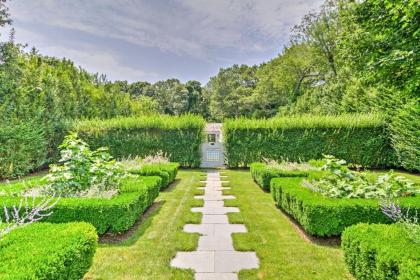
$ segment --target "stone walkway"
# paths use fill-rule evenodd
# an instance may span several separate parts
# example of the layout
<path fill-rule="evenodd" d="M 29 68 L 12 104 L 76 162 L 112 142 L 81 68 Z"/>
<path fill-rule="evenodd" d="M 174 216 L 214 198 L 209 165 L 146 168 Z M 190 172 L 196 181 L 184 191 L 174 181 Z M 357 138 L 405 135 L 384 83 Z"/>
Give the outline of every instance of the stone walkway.
<path fill-rule="evenodd" d="M 193 269 L 195 272 L 195 280 L 233 280 L 238 279 L 237 274 L 241 269 L 249 269 L 258 268 L 259 262 L 255 252 L 239 252 L 234 250 L 231 233 L 243 233 L 247 231 L 245 225 L 235 224 L 229 224 L 227 214 L 231 212 L 239 212 L 239 209 L 235 207 L 224 207 L 224 199 L 235 199 L 235 196 L 226 196 L 222 195 L 222 191 L 229 188 L 222 187 L 222 183 L 219 171 L 207 171 L 206 187 L 201 188 L 205 190 L 204 196 L 196 196 L 195 199 L 204 199 L 204 207 L 195 207 L 190 211 L 203 213 L 201 224 L 188 224 L 183 227 L 185 232 L 201 234 L 197 250 L 192 252 L 179 252 L 171 262 L 171 266 L 185 269 Z"/>

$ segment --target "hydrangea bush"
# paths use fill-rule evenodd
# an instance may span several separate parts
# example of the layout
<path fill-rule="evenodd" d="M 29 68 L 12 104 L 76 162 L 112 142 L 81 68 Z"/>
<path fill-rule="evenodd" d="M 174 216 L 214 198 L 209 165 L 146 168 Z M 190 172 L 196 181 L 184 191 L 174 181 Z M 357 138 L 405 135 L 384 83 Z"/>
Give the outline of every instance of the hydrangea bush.
<path fill-rule="evenodd" d="M 50 173 L 46 175 L 47 185 L 43 191 L 48 194 L 55 193 L 68 197 L 73 196 L 86 196 L 90 197 L 95 196 L 111 196 L 116 193 L 124 174 L 118 163 L 111 157 L 106 148 L 100 148 L 92 152 L 87 144 L 78 138 L 76 132 L 65 137 L 64 141 L 60 147 L 61 158 L 58 164 L 54 164 L 50 166 Z"/>
<path fill-rule="evenodd" d="M 402 176 L 397 176 L 391 171 L 378 177 L 375 182 L 371 182 L 366 178 L 364 174 L 354 172 L 348 169 L 346 165 L 346 161 L 338 159 L 332 156 L 328 155 L 324 157 L 326 162 L 322 169 L 328 171 L 320 180 L 304 181 L 303 185 L 309 188 L 313 191 L 318 192 L 328 197 L 335 198 L 385 198 L 390 199 L 394 198 L 412 196 L 419 192 L 412 181 Z"/>

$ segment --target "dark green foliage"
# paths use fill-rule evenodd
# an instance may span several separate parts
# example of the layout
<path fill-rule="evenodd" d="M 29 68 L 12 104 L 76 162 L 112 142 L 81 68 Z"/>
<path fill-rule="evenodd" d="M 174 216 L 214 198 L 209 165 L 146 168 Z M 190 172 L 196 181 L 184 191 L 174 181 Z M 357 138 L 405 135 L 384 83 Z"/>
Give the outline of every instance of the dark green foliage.
<path fill-rule="evenodd" d="M 46 141 L 44 134 L 43 127 L 30 122 L 23 122 L 25 123 L 15 124 L 0 125 L 0 179 L 5 178 L 12 178 L 24 175 L 33 170 L 46 163 L 47 156 Z"/>
<path fill-rule="evenodd" d="M 162 180 L 160 189 L 162 190 L 175 180 L 179 166 L 179 164 L 177 163 L 152 163 L 150 164 L 146 164 L 137 169 L 133 169 L 128 171 L 131 173 L 136 174 L 144 176 L 157 176 L 161 177 Z"/>
<path fill-rule="evenodd" d="M 157 153 L 161 151 L 169 155 L 169 159 L 174 162 L 179 162 L 181 166 L 192 167 L 199 166 L 201 159 L 200 148 L 203 138 L 204 121 L 201 117 L 190 115 L 176 117 L 162 116 L 120 118 L 105 120 L 96 120 L 80 122 L 75 126 L 75 130 L 79 132 L 79 136 L 88 143 L 93 148 L 97 148 L 102 146 L 109 147 L 110 154 L 119 159 L 134 156 L 138 156 L 143 157 Z"/>
<path fill-rule="evenodd" d="M 397 154 L 402 166 L 406 169 L 411 170 L 420 171 L 420 105 L 419 100 L 406 104 L 394 117 L 391 126 L 391 137 L 393 146 Z"/>
<path fill-rule="evenodd" d="M 376 167 L 392 166 L 396 164 L 394 152 L 384 132 L 384 122 L 378 116 L 370 115 L 314 116 L 307 116 L 274 118 L 266 120 L 240 119 L 226 121 L 223 127 L 227 160 L 229 167 L 246 166 L 251 163 L 260 161 L 264 158 L 277 160 L 302 161 L 322 158 L 322 154 L 332 154 L 349 162 L 365 166 Z"/>
<path fill-rule="evenodd" d="M 276 204 L 300 223 L 307 233 L 318 236 L 333 236 L 340 235 L 346 227 L 362 222 L 373 223 L 389 223 L 392 221 L 381 212 L 378 199 L 339 199 L 329 198 L 314 192 L 302 186 L 303 178 L 275 178 L 271 180 L 271 191 Z M 414 197 L 400 198 L 399 201 L 404 212 L 409 208 L 413 211 L 420 211 L 420 195 Z"/>
<path fill-rule="evenodd" d="M 78 221 L 90 222 L 96 229 L 99 235 L 108 232 L 122 232 L 128 230 L 145 210 L 152 204 L 158 195 L 161 184 L 161 177 L 140 177 L 138 178 L 131 178 L 122 183 L 120 190 L 121 193 L 111 199 L 101 198 L 79 198 L 75 197 L 61 198 L 54 208 L 52 215 L 42 220 L 46 222 L 59 223 Z M 2 197 L 0 202 L 8 207 L 18 204 L 21 197 Z"/>
<path fill-rule="evenodd" d="M 86 223 L 72 223 L 62 224 L 37 223 L 13 230 L 11 233 L 5 235 L 0 242 L 0 278 L 4 280 L 38 279 L 47 280 L 53 279 L 62 280 L 78 280 L 82 278 L 92 264 L 93 256 L 96 250 L 98 238 L 94 227 Z"/>
<path fill-rule="evenodd" d="M 409 280 L 420 279 L 420 258 L 419 260 L 420 245 L 413 242 L 409 239 L 400 224 L 388 225 L 370 224 L 359 224 L 347 228 L 342 235 L 342 247 L 344 251 L 346 265 L 350 272 L 359 280 Z"/>
<path fill-rule="evenodd" d="M 287 177 L 307 177 L 310 173 L 307 171 L 291 171 L 275 169 L 270 167 L 263 163 L 252 163 L 250 166 L 250 171 L 253 178 L 256 183 L 266 191 L 270 191 L 270 183 L 272 178 Z"/>

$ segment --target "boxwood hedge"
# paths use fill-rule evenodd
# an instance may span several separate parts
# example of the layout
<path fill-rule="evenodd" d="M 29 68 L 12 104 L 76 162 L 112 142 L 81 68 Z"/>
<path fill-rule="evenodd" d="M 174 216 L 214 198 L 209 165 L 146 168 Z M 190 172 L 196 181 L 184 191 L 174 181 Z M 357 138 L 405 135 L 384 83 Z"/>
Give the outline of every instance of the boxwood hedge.
<path fill-rule="evenodd" d="M 293 217 L 304 228 L 307 233 L 318 236 L 336 236 L 341 234 L 346 227 L 362 222 L 373 223 L 389 223 L 392 221 L 382 213 L 377 199 L 348 199 L 344 198 L 340 199 L 329 198 L 301 186 L 302 178 L 297 177 L 293 178 L 273 178 L 271 181 L 271 192 L 277 206 Z M 412 197 L 400 198 L 399 201 L 403 210 L 411 209 L 410 211 L 420 211 L 420 195 Z"/>
<path fill-rule="evenodd" d="M 61 198 L 55 206 L 52 215 L 44 219 L 45 222 L 60 223 L 79 221 L 89 222 L 94 226 L 99 234 L 107 232 L 122 232 L 128 230 L 145 210 L 152 204 L 159 193 L 162 179 L 159 177 L 151 176 L 147 177 L 130 178 L 124 181 L 120 189 L 120 194 L 110 199 L 100 198 Z M 10 208 L 14 205 L 17 205 L 22 198 L 18 196 L 0 196 L 0 203 Z M 4 215 L 2 210 L 0 213 Z"/>
<path fill-rule="evenodd" d="M 250 171 L 252 176 L 254 180 L 262 189 L 266 191 L 270 191 L 270 183 L 272 178 L 285 177 L 306 177 L 309 175 L 309 171 L 298 171 L 300 170 L 295 171 L 279 170 L 281 169 L 272 168 L 263 163 L 252 163 L 250 166 Z"/>
<path fill-rule="evenodd" d="M 416 244 L 408 238 L 406 233 L 399 224 L 388 225 L 376 224 L 360 224 L 346 228 L 342 235 L 342 247 L 344 251 L 346 265 L 350 272 L 359 280 L 368 280 L 372 279 L 379 280 L 407 280 L 420 279 L 420 259 L 419 255 L 420 249 L 420 244 Z"/>
<path fill-rule="evenodd" d="M 161 177 L 162 181 L 160 190 L 165 188 L 171 183 L 175 180 L 179 166 L 179 164 L 177 163 L 157 163 L 155 164 L 145 164 L 138 168 L 136 168 L 129 170 L 130 173 L 137 174 L 144 176 L 157 176 Z"/>
<path fill-rule="evenodd" d="M 169 155 L 171 161 L 180 163 L 182 166 L 191 167 L 195 167 L 199 166 L 201 161 L 200 148 L 203 138 L 203 132 L 205 121 L 201 117 L 190 115 L 178 116 L 180 117 L 158 115 L 160 116 L 118 118 L 103 120 L 93 120 L 78 122 L 73 129 L 78 132 L 79 136 L 93 148 L 105 146 L 110 148 L 110 153 L 115 157 L 119 159 L 131 156 L 138 156 L 142 157 L 153 154 L 161 151 Z"/>
<path fill-rule="evenodd" d="M 95 229 L 91 224 L 84 223 L 51 224 L 49 223 L 35 223 L 15 230 L 4 236 L 0 241 L 0 279 L 6 280 L 37 279 L 46 279 L 78 280 L 82 278 L 92 264 L 92 260 L 97 246 L 97 235 Z"/>
<path fill-rule="evenodd" d="M 352 163 L 373 167 L 389 167 L 397 164 L 395 153 L 384 130 L 385 124 L 379 116 L 373 115 L 312 116 L 307 115 L 292 117 L 281 117 L 270 119 L 245 119 L 241 118 L 228 120 L 224 123 L 223 128 L 225 147 L 228 167 L 248 166 L 251 162 L 258 162 L 265 158 L 277 160 L 286 160 L 299 162 L 322 158 L 322 154 L 331 154 Z"/>

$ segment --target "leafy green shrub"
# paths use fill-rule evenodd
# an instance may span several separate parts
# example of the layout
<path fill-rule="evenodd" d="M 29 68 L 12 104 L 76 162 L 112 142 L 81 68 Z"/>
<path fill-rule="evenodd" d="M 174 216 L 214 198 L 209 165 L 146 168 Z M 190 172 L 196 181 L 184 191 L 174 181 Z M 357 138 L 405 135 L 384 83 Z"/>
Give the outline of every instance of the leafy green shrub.
<path fill-rule="evenodd" d="M 389 223 L 392 221 L 383 214 L 380 208 L 378 199 L 366 199 L 330 198 L 318 193 L 312 191 L 302 186 L 303 178 L 273 178 L 271 181 L 271 192 L 277 206 L 296 219 L 309 234 L 320 236 L 333 236 L 340 235 L 343 230 L 347 227 L 361 222 L 374 223 Z M 420 195 L 415 196 L 399 198 L 401 208 L 405 211 L 410 208 L 413 211 L 420 211 Z"/>
<path fill-rule="evenodd" d="M 420 245 L 413 242 L 407 237 L 400 224 L 388 225 L 370 224 L 359 224 L 347 228 L 342 235 L 342 247 L 344 251 L 346 265 L 350 272 L 359 280 L 381 279 L 386 280 L 407 280 L 420 279 L 420 261 L 419 259 Z"/>
<path fill-rule="evenodd" d="M 47 223 L 37 223 L 20 228 L 6 235 L 0 242 L 0 278 L 5 280 L 36 279 L 46 279 L 78 280 L 82 278 L 92 264 L 92 260 L 97 246 L 97 235 L 94 227 L 86 223 L 51 224 Z"/>
<path fill-rule="evenodd" d="M 73 133 L 65 137 L 64 142 L 60 145 L 61 153 L 60 165 L 50 165 L 50 172 L 46 177 L 48 183 L 43 191 L 49 194 L 57 194 L 61 196 L 79 196 L 84 193 L 88 192 L 91 188 L 97 189 L 98 194 L 116 189 L 120 185 L 120 180 L 123 174 L 121 170 L 109 154 L 106 148 L 100 148 L 95 151 L 91 151 L 88 145 L 83 141 L 77 138 L 77 134 Z"/>
<path fill-rule="evenodd" d="M 309 175 L 309 171 L 295 170 L 284 170 L 273 167 L 268 165 L 264 163 L 252 163 L 250 166 L 250 171 L 252 176 L 256 183 L 266 191 L 270 191 L 270 183 L 272 178 L 285 177 L 306 177 Z"/>
<path fill-rule="evenodd" d="M 420 105 L 418 99 L 405 105 L 402 109 L 398 111 L 391 123 L 391 136 L 392 144 L 401 163 L 401 164 L 405 169 L 410 170 L 420 171 L 420 120 Z"/>
<path fill-rule="evenodd" d="M 363 173 L 359 173 L 353 172 L 348 169 L 344 160 L 339 160 L 332 156 L 325 156 L 326 164 L 321 168 L 327 171 L 324 176 L 318 180 L 314 180 L 310 182 L 306 181 L 305 180 L 304 185 L 313 191 L 332 198 L 377 198 L 390 199 L 408 196 L 412 196 L 419 192 L 413 182 L 402 176 L 395 176 L 392 171 L 386 174 L 379 176 L 375 182 L 371 182 L 365 177 Z"/>
<path fill-rule="evenodd" d="M 123 180 L 119 189 L 120 193 L 110 199 L 102 198 L 93 198 L 65 197 L 61 198 L 55 206 L 52 214 L 43 220 L 43 222 L 60 223 L 79 221 L 83 221 L 91 223 L 96 229 L 99 235 L 108 232 L 122 232 L 128 230 L 145 210 L 152 204 L 158 195 L 161 184 L 161 177 L 131 177 Z M 17 196 L 5 196 L 0 198 L 5 207 L 10 209 L 20 201 L 21 197 Z"/>
<path fill-rule="evenodd" d="M 149 163 L 151 164 L 146 164 L 142 165 L 138 168 L 134 168 L 128 171 L 131 172 L 129 173 L 145 176 L 157 176 L 161 177 L 162 181 L 161 189 L 165 188 L 171 183 L 175 180 L 179 166 L 179 164 L 177 163 L 153 163 L 155 164 Z"/>
<path fill-rule="evenodd" d="M 24 175 L 42 166 L 46 162 L 47 154 L 47 144 L 43 132 L 43 128 L 38 125 L 28 122 L 23 122 L 19 124 L 5 124 L 0 125 L 0 179 L 7 178 L 13 178 Z"/>
<path fill-rule="evenodd" d="M 177 162 L 186 167 L 196 167 L 200 165 L 201 159 L 200 148 L 203 138 L 204 121 L 201 117 L 190 115 L 185 115 L 180 117 L 162 116 L 120 118 L 105 120 L 94 120 L 79 122 L 74 128 L 79 134 L 82 139 L 89 143 L 91 147 L 96 148 L 103 146 L 109 147 L 111 155 L 119 159 L 135 156 L 144 157 L 161 151 L 169 155 L 170 161 Z"/>
<path fill-rule="evenodd" d="M 228 120 L 223 125 L 224 138 L 228 167 L 246 166 L 253 162 L 257 162 L 265 158 L 270 158 L 276 160 L 285 160 L 298 162 L 321 158 L 323 154 L 332 154 L 351 163 L 372 167 L 387 166 L 393 166 L 397 164 L 396 157 L 384 130 L 385 124 L 379 116 L 373 115 L 312 116 L 308 115 L 292 117 L 280 117 L 266 120 L 244 119 L 243 118 Z"/>

